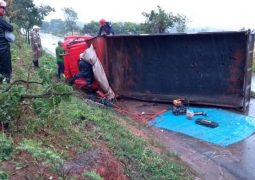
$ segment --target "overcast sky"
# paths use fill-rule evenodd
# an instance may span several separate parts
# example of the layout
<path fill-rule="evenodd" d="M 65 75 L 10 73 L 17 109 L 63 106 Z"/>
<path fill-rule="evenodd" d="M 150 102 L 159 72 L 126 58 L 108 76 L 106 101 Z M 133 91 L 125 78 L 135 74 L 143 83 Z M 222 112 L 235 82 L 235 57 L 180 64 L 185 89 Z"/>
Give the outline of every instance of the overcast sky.
<path fill-rule="evenodd" d="M 79 21 L 84 22 L 89 22 L 92 20 L 97 21 L 102 18 L 104 18 L 112 22 L 126 21 L 135 22 L 144 22 L 145 19 L 141 12 L 149 12 L 154 9 L 155 11 L 158 5 L 167 12 L 179 13 L 187 16 L 190 22 L 188 24 L 189 27 L 208 27 L 235 30 L 239 30 L 244 27 L 245 28 L 255 29 L 255 0 L 89 0 L 34 0 L 35 5 L 49 5 L 54 8 L 55 8 L 56 12 L 49 15 L 45 20 L 56 19 L 60 18 L 64 20 L 62 8 L 67 7 L 72 7 L 78 14 Z"/>

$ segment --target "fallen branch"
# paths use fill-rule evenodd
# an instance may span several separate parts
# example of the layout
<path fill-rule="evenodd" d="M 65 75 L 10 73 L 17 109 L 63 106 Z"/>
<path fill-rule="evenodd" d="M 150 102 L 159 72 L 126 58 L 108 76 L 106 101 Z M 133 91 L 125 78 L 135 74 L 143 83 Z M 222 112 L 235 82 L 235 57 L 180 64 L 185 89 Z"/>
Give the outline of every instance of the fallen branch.
<path fill-rule="evenodd" d="M 16 80 L 11 83 L 10 84 L 4 91 L 1 92 L 4 93 L 8 91 L 12 88 L 13 85 L 21 83 L 30 84 L 38 84 L 42 85 L 44 83 L 40 82 L 32 81 L 20 80 Z"/>
<path fill-rule="evenodd" d="M 23 95 L 21 96 L 21 100 L 26 99 L 42 98 L 48 98 L 54 96 L 63 96 L 72 95 L 72 93 L 44 93 L 46 94 L 36 95 Z"/>

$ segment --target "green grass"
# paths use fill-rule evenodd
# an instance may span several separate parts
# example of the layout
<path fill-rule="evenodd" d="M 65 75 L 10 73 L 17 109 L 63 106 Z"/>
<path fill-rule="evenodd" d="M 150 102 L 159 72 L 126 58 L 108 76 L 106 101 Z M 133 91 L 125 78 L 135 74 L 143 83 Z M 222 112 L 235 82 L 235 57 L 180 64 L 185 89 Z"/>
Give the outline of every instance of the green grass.
<path fill-rule="evenodd" d="M 147 145 L 147 142 L 134 136 L 124 127 L 123 127 L 112 119 L 124 120 L 122 119 L 118 119 L 114 113 L 106 109 L 95 108 L 87 114 L 87 118 L 96 123 L 100 128 L 101 133 L 104 140 L 108 142 L 109 146 L 120 161 L 126 165 L 126 174 L 132 179 L 189 179 L 185 173 L 186 169 L 179 164 L 169 160 L 169 158 L 165 155 L 160 155 L 150 150 Z"/>
<path fill-rule="evenodd" d="M 0 180 L 8 180 L 9 178 L 8 174 L 4 171 L 3 172 L 0 168 Z"/>
<path fill-rule="evenodd" d="M 91 172 L 87 172 L 83 174 L 83 177 L 86 178 L 90 178 L 92 180 L 103 180 L 103 178 L 95 172 L 93 171 Z"/>
<path fill-rule="evenodd" d="M 13 147 L 12 143 L 11 138 L 6 137 L 6 135 L 4 134 L 0 134 L 0 161 L 3 160 L 9 160 L 11 157 L 13 151 Z"/>

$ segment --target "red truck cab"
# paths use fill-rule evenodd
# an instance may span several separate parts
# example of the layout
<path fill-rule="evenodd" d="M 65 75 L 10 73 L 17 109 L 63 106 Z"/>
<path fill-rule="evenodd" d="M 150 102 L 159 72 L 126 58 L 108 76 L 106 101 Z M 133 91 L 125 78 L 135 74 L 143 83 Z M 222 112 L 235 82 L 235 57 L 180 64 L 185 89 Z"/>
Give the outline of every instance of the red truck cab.
<path fill-rule="evenodd" d="M 64 72 L 66 79 L 67 80 L 68 80 L 74 76 L 74 75 L 79 73 L 78 60 L 79 62 L 80 54 L 83 53 L 88 47 L 88 45 L 86 41 L 87 40 L 92 38 L 92 36 L 68 36 L 64 38 L 64 48 L 66 55 L 64 58 L 64 65 L 65 69 Z M 75 80 L 75 86 L 80 89 L 84 88 L 87 84 L 86 79 L 82 78 L 80 78 Z M 92 85 L 92 88 L 96 90 L 97 88 L 98 90 L 98 86 L 97 82 L 94 81 Z"/>

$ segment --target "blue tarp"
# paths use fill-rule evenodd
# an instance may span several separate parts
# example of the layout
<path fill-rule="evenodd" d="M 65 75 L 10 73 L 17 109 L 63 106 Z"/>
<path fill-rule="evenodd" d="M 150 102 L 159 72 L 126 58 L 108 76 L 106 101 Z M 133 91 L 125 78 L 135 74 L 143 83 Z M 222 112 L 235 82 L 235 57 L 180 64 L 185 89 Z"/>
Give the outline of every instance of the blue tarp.
<path fill-rule="evenodd" d="M 206 117 L 201 115 L 197 116 L 194 116 L 192 120 L 188 120 L 185 115 L 175 116 L 170 110 L 156 117 L 156 118 L 148 123 L 157 127 L 185 134 L 208 142 L 222 146 L 227 146 L 240 141 L 246 138 L 251 135 L 255 132 L 255 117 L 246 116 L 241 114 L 228 111 L 222 109 L 214 108 L 198 108 L 192 107 L 187 109 L 197 112 L 203 111 L 209 115 Z M 203 118 L 217 122 L 220 125 L 216 128 L 211 128 L 196 124 L 195 121 L 198 118 Z"/>

